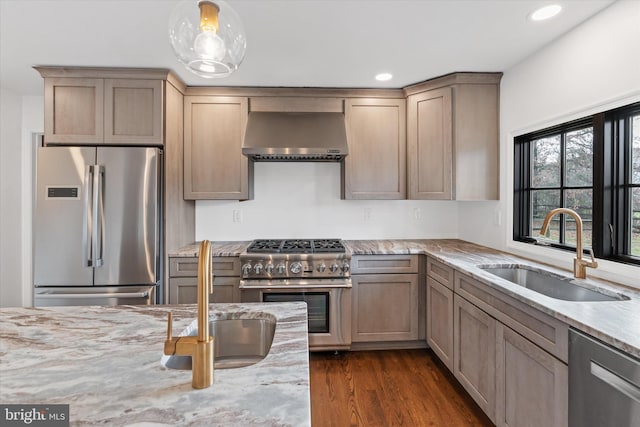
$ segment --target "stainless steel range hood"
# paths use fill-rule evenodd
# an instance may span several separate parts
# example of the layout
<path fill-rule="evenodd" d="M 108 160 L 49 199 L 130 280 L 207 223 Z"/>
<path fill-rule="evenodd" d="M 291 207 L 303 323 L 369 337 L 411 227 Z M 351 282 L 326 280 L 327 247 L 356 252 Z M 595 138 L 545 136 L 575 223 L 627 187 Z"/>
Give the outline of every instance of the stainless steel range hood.
<path fill-rule="evenodd" d="M 272 112 L 253 112 L 249 114 L 242 153 L 254 161 L 341 161 L 348 153 L 346 132 L 344 115 L 340 113 L 306 113 Z"/>

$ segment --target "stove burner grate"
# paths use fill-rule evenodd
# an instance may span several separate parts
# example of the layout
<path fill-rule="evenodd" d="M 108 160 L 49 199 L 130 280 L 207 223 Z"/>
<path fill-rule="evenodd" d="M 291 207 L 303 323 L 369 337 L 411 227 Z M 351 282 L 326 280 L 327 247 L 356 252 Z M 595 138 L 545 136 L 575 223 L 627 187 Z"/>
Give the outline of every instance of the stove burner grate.
<path fill-rule="evenodd" d="M 290 239 L 286 240 L 282 239 L 265 239 L 263 240 L 254 240 L 247 249 L 247 253 L 342 253 L 346 252 L 344 245 L 340 239 Z"/>

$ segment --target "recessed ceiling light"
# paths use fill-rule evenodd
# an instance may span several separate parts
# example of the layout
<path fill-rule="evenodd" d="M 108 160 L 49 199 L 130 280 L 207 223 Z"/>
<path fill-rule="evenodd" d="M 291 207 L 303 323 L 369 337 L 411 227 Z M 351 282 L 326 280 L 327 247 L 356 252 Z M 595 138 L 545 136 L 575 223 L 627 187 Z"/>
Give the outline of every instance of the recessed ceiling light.
<path fill-rule="evenodd" d="M 386 81 L 391 80 L 393 76 L 389 73 L 380 73 L 375 76 L 375 78 L 376 80 L 381 81 Z"/>
<path fill-rule="evenodd" d="M 562 10 L 562 6 L 556 4 L 552 4 L 540 8 L 530 14 L 530 19 L 533 21 L 540 21 L 548 19 L 553 17 L 557 15 Z"/>

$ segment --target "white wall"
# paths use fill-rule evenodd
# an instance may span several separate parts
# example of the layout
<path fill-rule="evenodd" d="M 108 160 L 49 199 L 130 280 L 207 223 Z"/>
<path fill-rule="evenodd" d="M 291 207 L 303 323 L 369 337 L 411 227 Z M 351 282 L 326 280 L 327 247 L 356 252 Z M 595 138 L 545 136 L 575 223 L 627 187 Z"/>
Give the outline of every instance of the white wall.
<path fill-rule="evenodd" d="M 32 198 L 34 150 L 33 133 L 43 133 L 44 119 L 43 96 L 22 96 L 4 87 L 0 90 L 0 269 L 0 307 L 21 306 L 31 306 L 32 299 Z"/>
<path fill-rule="evenodd" d="M 640 2 L 632 0 L 617 2 L 574 29 L 555 42 L 505 72 L 501 84 L 501 202 L 467 203 L 459 211 L 459 238 L 517 253 L 565 268 L 571 269 L 573 254 L 548 248 L 533 247 L 512 241 L 513 137 L 522 134 L 640 100 Z M 589 275 L 602 277 L 639 287 L 640 268 L 601 261 L 598 270 L 589 270 Z M 493 223 L 497 216 L 501 217 L 500 226 Z"/>
<path fill-rule="evenodd" d="M 22 122 L 21 118 L 22 104 L 21 96 L 6 87 L 0 87 L 0 286 L 0 307 L 22 306 L 22 249 L 23 245 L 21 231 L 22 218 L 21 183 L 21 134 Z"/>
<path fill-rule="evenodd" d="M 327 238 L 334 237 L 347 239 L 422 238 L 457 238 L 458 210 L 456 202 L 409 201 L 405 200 L 390 201 L 340 200 L 340 165 L 336 163 L 256 163 L 254 171 L 254 200 L 241 202 L 227 201 L 197 201 L 196 206 L 196 239 L 227 240 L 249 240 L 259 238 Z M 241 215 L 241 222 L 233 222 L 235 210 Z"/>

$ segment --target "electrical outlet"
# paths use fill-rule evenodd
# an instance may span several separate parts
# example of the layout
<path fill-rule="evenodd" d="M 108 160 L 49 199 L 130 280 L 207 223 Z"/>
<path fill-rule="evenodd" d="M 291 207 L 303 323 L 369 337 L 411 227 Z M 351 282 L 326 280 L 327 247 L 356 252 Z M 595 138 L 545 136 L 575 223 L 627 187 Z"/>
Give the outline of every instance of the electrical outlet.
<path fill-rule="evenodd" d="M 496 226 L 500 226 L 502 218 L 501 217 L 501 211 L 498 211 L 494 212 L 493 224 Z"/>
<path fill-rule="evenodd" d="M 371 221 L 371 217 L 372 211 L 371 213 L 371 208 L 364 208 L 363 215 L 364 222 L 367 223 Z"/>
<path fill-rule="evenodd" d="M 242 210 L 236 209 L 237 210 L 233 210 L 233 222 L 236 223 L 242 223 Z"/>
<path fill-rule="evenodd" d="M 413 208 L 413 219 L 416 221 L 420 221 L 422 218 L 422 213 L 421 208 L 415 207 L 417 208 Z"/>

